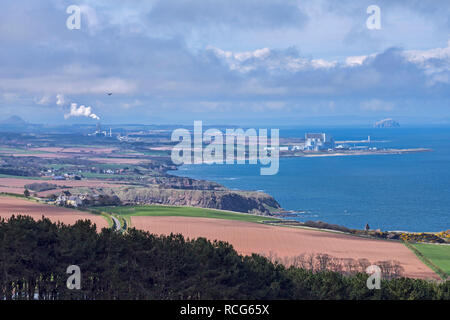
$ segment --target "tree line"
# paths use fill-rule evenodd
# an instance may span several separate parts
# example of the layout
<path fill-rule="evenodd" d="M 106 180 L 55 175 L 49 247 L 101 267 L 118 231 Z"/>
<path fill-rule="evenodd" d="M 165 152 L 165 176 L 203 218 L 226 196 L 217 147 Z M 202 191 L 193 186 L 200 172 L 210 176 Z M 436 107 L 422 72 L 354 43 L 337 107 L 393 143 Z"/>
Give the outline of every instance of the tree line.
<path fill-rule="evenodd" d="M 87 220 L 70 225 L 52 222 L 44 217 L 38 222 L 27 216 L 18 216 L 0 220 L 0 300 L 11 299 L 34 299 L 47 300 L 70 299 L 92 300 L 103 299 L 298 299 L 450 299 L 450 282 L 438 283 L 401 277 L 382 281 L 380 290 L 369 290 L 366 285 L 368 275 L 360 272 L 348 274 L 322 269 L 309 270 L 299 265 L 287 266 L 259 255 L 240 256 L 228 242 L 211 242 L 203 238 L 188 240 L 181 235 L 159 236 L 132 228 L 126 233 L 119 233 L 105 228 L 98 232 L 95 225 Z M 81 271 L 81 289 L 68 290 L 66 283 L 70 275 L 65 272 L 69 265 L 78 265 Z"/>

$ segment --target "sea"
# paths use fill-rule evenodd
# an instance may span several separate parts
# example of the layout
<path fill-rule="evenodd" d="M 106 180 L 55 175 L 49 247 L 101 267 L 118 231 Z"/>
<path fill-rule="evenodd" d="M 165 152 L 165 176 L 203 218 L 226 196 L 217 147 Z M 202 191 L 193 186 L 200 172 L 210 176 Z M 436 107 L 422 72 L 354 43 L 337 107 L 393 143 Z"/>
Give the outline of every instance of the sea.
<path fill-rule="evenodd" d="M 335 140 L 367 140 L 369 135 L 371 140 L 370 147 L 385 148 L 431 148 L 431 152 L 404 154 L 296 158 L 280 158 L 278 174 L 271 176 L 260 176 L 260 165 L 235 165 L 218 164 L 185 165 L 170 174 L 217 182 L 231 189 L 261 191 L 272 195 L 284 209 L 295 212 L 288 218 L 300 221 L 321 221 L 353 228 L 363 229 L 366 223 L 373 229 L 419 232 L 434 232 L 450 229 L 450 127 L 386 128 L 382 129 L 370 128 L 295 128 L 280 129 L 280 137 L 303 137 L 306 132 L 324 132 L 332 135 Z M 349 146 L 368 145 L 367 143 L 354 144 Z"/>

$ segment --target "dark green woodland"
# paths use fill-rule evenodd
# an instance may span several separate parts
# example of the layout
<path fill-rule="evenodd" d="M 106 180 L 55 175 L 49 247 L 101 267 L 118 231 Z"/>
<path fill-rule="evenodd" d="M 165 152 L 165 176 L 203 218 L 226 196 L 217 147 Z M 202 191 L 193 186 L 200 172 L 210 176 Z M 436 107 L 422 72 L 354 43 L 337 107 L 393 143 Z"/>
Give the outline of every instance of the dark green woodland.
<path fill-rule="evenodd" d="M 107 229 L 97 232 L 95 226 L 89 221 L 80 221 L 71 226 L 53 223 L 47 219 L 36 221 L 24 215 L 0 221 L 0 299 L 39 299 L 43 300 L 74 299 L 90 300 L 103 299 L 317 299 L 450 299 L 450 282 L 436 283 L 419 280 L 403 278 L 382 281 L 380 290 L 368 290 L 366 284 L 368 275 L 360 273 L 351 276 L 329 271 L 311 271 L 295 267 L 287 268 L 262 256 L 240 256 L 229 244 L 222 242 L 210 242 L 205 239 L 185 240 L 182 235 L 159 236 L 133 229 L 124 234 Z M 81 290 L 69 290 L 65 284 L 69 276 L 66 272 L 68 265 L 79 265 L 81 272 Z"/>

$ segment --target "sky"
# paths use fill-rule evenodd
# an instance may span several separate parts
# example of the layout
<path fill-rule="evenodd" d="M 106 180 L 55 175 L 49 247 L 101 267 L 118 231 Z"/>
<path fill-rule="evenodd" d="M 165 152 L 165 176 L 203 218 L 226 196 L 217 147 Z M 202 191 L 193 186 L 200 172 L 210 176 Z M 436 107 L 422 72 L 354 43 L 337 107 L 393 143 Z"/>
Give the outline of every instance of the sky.
<path fill-rule="evenodd" d="M 355 121 L 366 124 L 389 116 L 407 123 L 421 122 L 450 124 L 450 2 L 446 0 L 362 0 L 358 1 L 342 0 L 99 0 L 92 1 L 36 0 L 0 1 L 0 120 L 15 114 L 30 122 L 51 124 L 92 123 L 192 124 L 195 119 L 208 124 L 306 124 L 313 119 L 339 125 Z M 66 10 L 71 4 L 80 8 L 80 29 L 68 29 L 67 21 L 72 15 Z M 366 22 L 373 14 L 367 10 L 373 4 L 380 8 L 380 29 L 369 29 Z"/>

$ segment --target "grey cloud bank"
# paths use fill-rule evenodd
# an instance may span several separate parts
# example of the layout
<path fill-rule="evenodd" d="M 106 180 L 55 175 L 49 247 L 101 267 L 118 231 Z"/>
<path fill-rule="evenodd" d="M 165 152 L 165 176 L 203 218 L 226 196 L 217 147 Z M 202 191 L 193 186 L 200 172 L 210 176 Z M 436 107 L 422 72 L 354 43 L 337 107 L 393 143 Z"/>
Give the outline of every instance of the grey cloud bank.
<path fill-rule="evenodd" d="M 163 118 L 168 122 L 188 123 L 196 119 L 247 119 L 252 120 L 288 117 L 293 122 L 304 116 L 356 115 L 367 116 L 425 115 L 437 118 L 449 117 L 450 68 L 449 19 L 450 4 L 446 1 L 420 2 L 380 1 L 383 22 L 381 30 L 375 32 L 365 29 L 366 11 L 369 1 L 336 3 L 332 1 L 225 1 L 217 3 L 212 1 L 84 1 L 81 5 L 81 30 L 66 29 L 66 9 L 72 2 L 55 0 L 39 3 L 28 1 L 1 3 L 0 8 L 6 17 L 0 21 L 0 33 L 2 70 L 0 74 L 0 118 L 10 114 L 33 115 L 57 122 L 72 111 L 58 107 L 70 101 L 84 101 L 105 121 L 129 121 Z M 107 97 L 105 92 L 114 92 L 113 96 Z"/>

